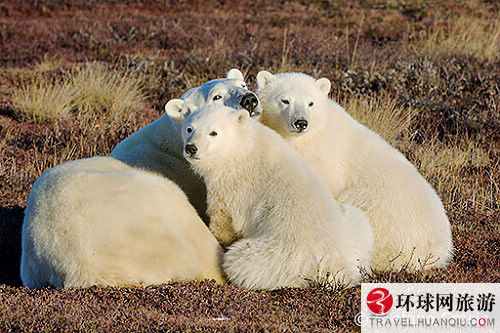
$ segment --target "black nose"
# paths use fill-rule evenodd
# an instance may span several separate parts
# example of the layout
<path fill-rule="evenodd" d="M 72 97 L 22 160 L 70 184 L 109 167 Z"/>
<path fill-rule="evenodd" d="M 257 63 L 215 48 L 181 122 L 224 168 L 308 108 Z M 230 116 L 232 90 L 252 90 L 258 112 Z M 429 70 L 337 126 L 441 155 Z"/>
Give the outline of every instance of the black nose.
<path fill-rule="evenodd" d="M 304 131 L 307 127 L 308 125 L 308 121 L 303 119 L 300 119 L 294 122 L 294 127 L 300 131 Z"/>
<path fill-rule="evenodd" d="M 241 98 L 240 102 L 240 106 L 244 108 L 249 111 L 250 115 L 252 116 L 256 107 L 258 106 L 258 100 L 255 94 L 251 93 L 248 93 Z"/>
<path fill-rule="evenodd" d="M 198 149 L 197 148 L 195 144 L 189 144 L 185 146 L 185 152 L 189 154 L 189 155 L 193 155 L 196 154 Z"/>

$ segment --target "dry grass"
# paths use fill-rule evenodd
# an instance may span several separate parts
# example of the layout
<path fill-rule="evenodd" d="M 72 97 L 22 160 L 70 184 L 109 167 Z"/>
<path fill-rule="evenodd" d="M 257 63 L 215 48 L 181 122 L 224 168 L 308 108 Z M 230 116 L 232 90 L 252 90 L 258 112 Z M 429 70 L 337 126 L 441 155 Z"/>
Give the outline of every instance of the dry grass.
<path fill-rule="evenodd" d="M 113 122 L 120 123 L 126 122 L 129 118 L 130 114 L 144 107 L 145 98 L 142 88 L 142 80 L 127 73 L 111 70 L 98 65 L 89 65 L 81 69 L 76 70 L 72 78 L 71 84 L 78 92 L 75 102 L 80 116 L 84 118 L 91 118 L 99 114 Z"/>
<path fill-rule="evenodd" d="M 416 48 L 423 54 L 430 52 L 437 52 L 450 55 L 459 54 L 475 57 L 481 60 L 496 61 L 500 58 L 500 20 L 494 21 L 471 17 L 468 14 L 454 18 L 449 24 L 440 23 L 436 23 L 430 33 L 420 41 Z"/>
<path fill-rule="evenodd" d="M 65 80 L 53 82 L 35 77 L 30 81 L 24 84 L 22 88 L 12 91 L 11 100 L 15 114 L 22 120 L 26 120 L 36 122 L 40 122 L 49 119 L 54 119 L 68 116 L 75 107 L 75 100 L 77 92 L 69 80 Z"/>
<path fill-rule="evenodd" d="M 453 145 L 440 142 L 436 140 L 420 143 L 414 142 L 410 129 L 415 126 L 416 117 L 411 117 L 416 113 L 411 109 L 399 106 L 396 100 L 389 97 L 379 97 L 371 98 L 359 96 L 343 99 L 340 103 L 355 119 L 376 132 L 394 146 L 406 153 L 410 160 L 431 183 L 442 196 L 443 201 L 447 204 L 463 210 L 472 210 L 490 215 L 496 210 L 500 208 L 499 204 L 500 192 L 498 175 L 500 174 L 500 166 L 498 162 L 499 148 L 494 144 L 487 148 L 478 146 L 473 140 L 465 138 L 460 142 Z"/>
<path fill-rule="evenodd" d="M 398 105 L 396 100 L 389 97 L 379 97 L 371 98 L 356 96 L 341 100 L 340 103 L 352 117 L 379 134 L 383 138 L 393 145 L 396 145 L 399 139 L 405 134 L 407 134 L 411 122 L 412 110 L 407 108 L 403 108 Z"/>
<path fill-rule="evenodd" d="M 130 115 L 144 107 L 146 98 L 142 88 L 144 78 L 122 71 L 112 70 L 97 64 L 88 64 L 82 67 L 76 67 L 62 75 L 44 75 L 62 66 L 62 62 L 55 60 L 45 60 L 38 63 L 30 74 L 31 78 L 19 89 L 13 90 L 11 98 L 11 103 L 15 113 L 19 119 L 37 122 L 65 117 L 73 113 L 77 113 L 80 119 L 91 120 L 97 116 L 103 120 L 116 125 L 122 125 L 130 120 Z"/>
<path fill-rule="evenodd" d="M 56 71 L 57 70 L 64 66 L 64 60 L 58 57 L 49 57 L 45 55 L 40 61 L 35 64 L 34 70 L 39 73 L 43 73 Z"/>
<path fill-rule="evenodd" d="M 470 210 L 490 215 L 500 208 L 499 203 L 500 194 L 498 180 L 500 169 L 498 163 L 498 152 L 493 147 L 489 151 L 477 146 L 473 141 L 466 141 L 455 146 L 446 145 L 438 142 L 432 142 L 421 144 L 406 143 L 406 150 L 410 152 L 410 161 L 415 164 L 426 179 L 428 179 L 442 196 L 442 200 L 451 208 L 462 210 Z"/>

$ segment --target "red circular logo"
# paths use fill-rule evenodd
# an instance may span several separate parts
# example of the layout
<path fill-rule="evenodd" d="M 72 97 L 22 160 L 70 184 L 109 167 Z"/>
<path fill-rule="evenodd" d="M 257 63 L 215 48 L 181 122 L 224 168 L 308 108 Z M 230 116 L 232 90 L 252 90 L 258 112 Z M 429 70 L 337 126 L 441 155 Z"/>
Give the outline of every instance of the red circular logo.
<path fill-rule="evenodd" d="M 375 288 L 368 293 L 366 301 L 367 301 L 367 305 L 370 311 L 375 314 L 380 315 L 387 313 L 392 307 L 393 303 L 393 297 L 387 289 L 383 288 Z"/>

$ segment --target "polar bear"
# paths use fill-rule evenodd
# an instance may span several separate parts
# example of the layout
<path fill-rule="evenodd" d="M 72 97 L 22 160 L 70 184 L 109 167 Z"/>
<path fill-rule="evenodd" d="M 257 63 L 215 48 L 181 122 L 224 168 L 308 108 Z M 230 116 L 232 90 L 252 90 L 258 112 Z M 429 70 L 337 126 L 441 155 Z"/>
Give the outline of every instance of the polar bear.
<path fill-rule="evenodd" d="M 206 189 L 201 179 L 192 172 L 182 154 L 182 141 L 180 133 L 181 122 L 191 108 L 213 103 L 226 105 L 240 109 L 246 109 L 252 117 L 258 118 L 261 112 L 261 108 L 255 94 L 248 89 L 241 72 L 233 68 L 228 73 L 227 78 L 217 79 L 208 82 L 198 87 L 190 89 L 178 99 L 170 100 L 165 106 L 166 114 L 150 124 L 125 139 L 115 147 L 110 156 L 122 161 L 132 166 L 146 169 L 160 174 L 172 180 L 181 187 L 203 220 L 208 223 L 206 215 Z"/>
<path fill-rule="evenodd" d="M 113 158 L 107 157 L 96 157 L 62 164 L 44 172 L 34 185 L 28 198 L 22 230 L 21 278 L 24 284 L 32 289 L 50 285 L 57 287 L 88 287 L 94 285 L 113 286 L 146 285 L 165 283 L 172 280 L 213 279 L 221 283 L 225 281 L 220 267 L 221 247 L 189 203 L 183 191 L 167 178 L 131 167 Z"/>
<path fill-rule="evenodd" d="M 329 188 L 334 197 L 341 203 L 349 203 L 363 210 L 370 220 L 375 236 L 375 249 L 372 267 L 381 270 L 402 268 L 417 269 L 446 266 L 452 257 L 452 242 L 450 225 L 442 203 L 435 191 L 410 162 L 397 150 L 392 147 L 378 135 L 349 116 L 344 109 L 327 97 L 331 87 L 330 81 L 325 78 L 316 79 L 301 73 L 283 73 L 274 75 L 267 71 L 260 71 L 257 75 L 257 94 L 264 110 L 259 121 L 275 130 L 293 146 L 302 156 L 314 166 Z"/>
<path fill-rule="evenodd" d="M 369 267 L 373 242 L 372 230 L 366 217 L 359 209 L 350 206 L 340 207 L 329 192 L 327 187 L 311 166 L 275 132 L 256 121 L 250 120 L 248 112 L 235 110 L 224 106 L 209 105 L 199 109 L 187 117 L 183 125 L 184 155 L 192 165 L 193 170 L 203 178 L 207 186 L 207 202 L 211 225 L 231 223 L 237 240 L 229 246 L 223 257 L 223 269 L 229 282 L 250 289 L 274 289 L 282 287 L 304 287 L 312 280 L 327 279 L 353 285 L 360 281 L 360 268 Z"/>

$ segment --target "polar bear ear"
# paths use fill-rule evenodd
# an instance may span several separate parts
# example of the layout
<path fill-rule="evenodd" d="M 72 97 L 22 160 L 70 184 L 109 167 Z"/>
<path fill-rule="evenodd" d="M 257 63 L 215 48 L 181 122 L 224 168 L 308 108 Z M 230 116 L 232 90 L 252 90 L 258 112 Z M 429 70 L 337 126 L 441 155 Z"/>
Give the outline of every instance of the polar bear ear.
<path fill-rule="evenodd" d="M 171 118 L 178 120 L 183 120 L 190 112 L 190 110 L 187 104 L 184 100 L 178 99 L 172 99 L 167 102 L 165 106 L 165 111 L 167 115 Z"/>
<path fill-rule="evenodd" d="M 245 124 L 248 120 L 250 117 L 250 115 L 248 111 L 246 110 L 241 110 L 236 113 L 237 124 Z"/>
<path fill-rule="evenodd" d="M 328 79 L 323 77 L 317 80 L 316 79 L 316 83 L 322 93 L 327 94 L 330 92 L 331 87 L 331 83 Z"/>
<path fill-rule="evenodd" d="M 232 68 L 227 74 L 227 78 L 232 79 L 236 79 L 243 80 L 244 82 L 244 77 L 242 73 L 239 69 L 235 68 Z"/>
<path fill-rule="evenodd" d="M 257 86 L 260 88 L 262 88 L 274 81 L 275 79 L 274 75 L 268 71 L 262 70 L 263 71 L 259 71 L 256 78 L 257 78 Z"/>

